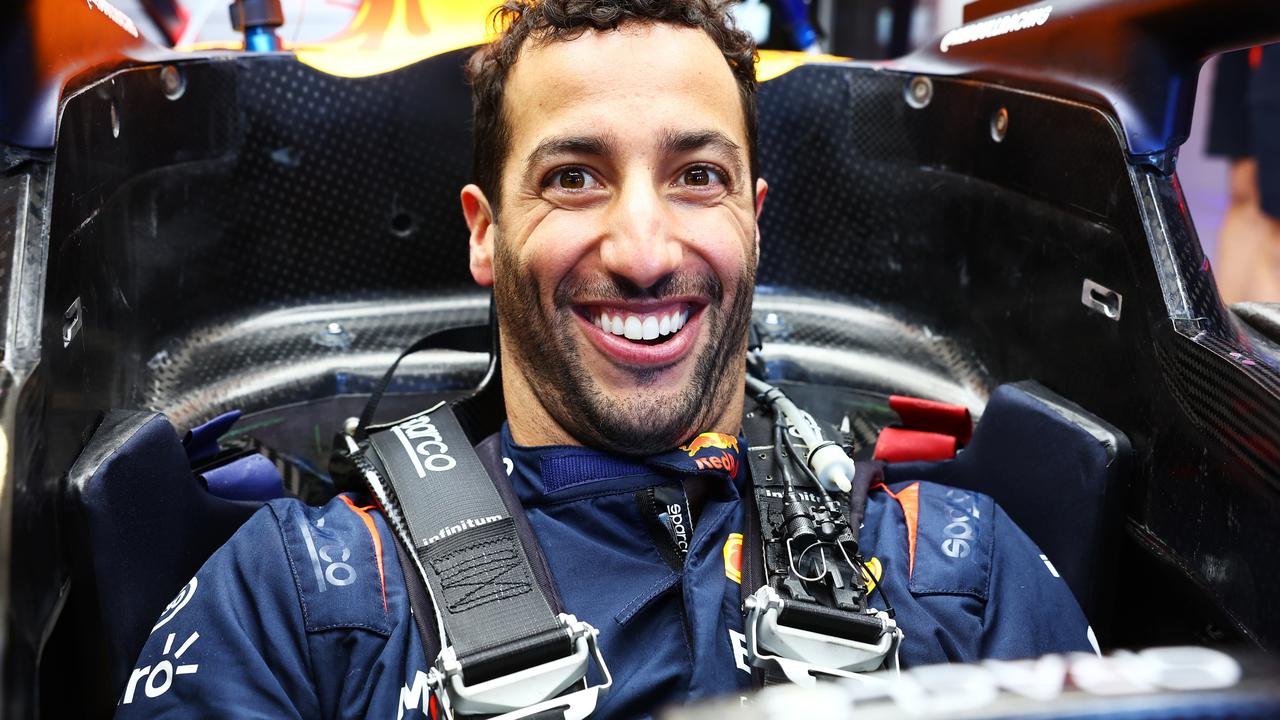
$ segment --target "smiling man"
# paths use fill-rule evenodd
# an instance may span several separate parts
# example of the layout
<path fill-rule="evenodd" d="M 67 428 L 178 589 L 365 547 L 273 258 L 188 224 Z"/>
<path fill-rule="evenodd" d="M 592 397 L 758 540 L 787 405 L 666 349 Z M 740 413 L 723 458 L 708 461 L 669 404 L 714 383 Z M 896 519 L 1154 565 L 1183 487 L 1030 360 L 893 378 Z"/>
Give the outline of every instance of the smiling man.
<path fill-rule="evenodd" d="M 766 187 L 756 168 L 754 50 L 748 37 L 732 28 L 724 0 L 511 0 L 499 12 L 504 32 L 470 61 L 475 103 L 475 183 L 461 190 L 461 204 L 470 232 L 470 272 L 496 296 L 507 424 L 476 449 L 511 518 L 492 513 L 444 528 L 423 545 L 513 522 L 538 549 L 533 572 L 563 609 L 594 626 L 614 683 L 594 717 L 646 717 L 668 704 L 747 690 L 753 682 L 743 642 L 741 553 L 753 488 L 741 448 L 746 344 Z M 121 695 L 119 716 L 438 717 L 442 705 L 427 685 L 441 639 L 431 627 L 420 632 L 411 609 L 423 580 L 405 574 L 384 516 L 355 496 L 344 495 L 320 509 L 292 500 L 272 501 L 207 562 L 157 623 Z M 891 600 L 907 636 L 900 655 L 906 665 L 1088 649 L 1087 624 L 1069 591 L 1031 543 L 987 497 L 917 482 L 873 493 L 866 503 L 861 545 L 875 554 L 878 595 Z M 460 608 L 479 595 L 506 600 L 516 595 L 500 582 L 462 582 Z M 501 548 L 481 553 L 481 561 L 504 562 Z M 604 678 L 594 663 L 587 678 L 593 686 Z M 425 445 L 444 446 L 438 433 Z"/>
<path fill-rule="evenodd" d="M 750 40 L 723 24 L 722 12 L 703 2 L 648 3 L 653 19 L 629 19 L 629 3 L 605 4 L 561 28 L 538 27 L 542 13 L 520 14 L 504 38 L 472 64 L 476 91 L 478 184 L 464 188 L 461 200 L 471 233 L 471 271 L 479 284 L 494 286 L 500 322 L 507 406 L 512 436 L 520 444 L 580 444 L 642 455 L 672 448 L 698 429 L 736 435 L 740 424 L 745 347 L 758 249 L 757 217 L 767 188 L 754 169 L 754 73 Z M 614 31 L 588 30 L 627 20 Z"/>

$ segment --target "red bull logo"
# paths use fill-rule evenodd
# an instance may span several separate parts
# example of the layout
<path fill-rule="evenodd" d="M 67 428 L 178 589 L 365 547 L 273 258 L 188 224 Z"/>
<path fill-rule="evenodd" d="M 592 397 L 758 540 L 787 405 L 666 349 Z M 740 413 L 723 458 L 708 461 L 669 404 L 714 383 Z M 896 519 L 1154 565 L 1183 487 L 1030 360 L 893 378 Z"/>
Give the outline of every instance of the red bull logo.
<path fill-rule="evenodd" d="M 742 533 L 733 533 L 728 536 L 722 550 L 726 576 L 740 585 L 742 581 L 741 560 L 743 537 Z"/>
<path fill-rule="evenodd" d="M 736 437 L 716 432 L 707 432 L 696 436 L 687 446 L 681 446 L 680 449 L 686 451 L 690 458 L 703 449 L 732 449 L 735 453 L 739 451 L 738 443 Z"/>
<path fill-rule="evenodd" d="M 695 458 L 695 466 L 700 470 L 719 470 L 727 473 L 731 479 L 736 479 L 738 471 L 738 467 L 739 463 L 737 455 L 729 452 L 722 452 L 717 456 L 701 457 Z"/>

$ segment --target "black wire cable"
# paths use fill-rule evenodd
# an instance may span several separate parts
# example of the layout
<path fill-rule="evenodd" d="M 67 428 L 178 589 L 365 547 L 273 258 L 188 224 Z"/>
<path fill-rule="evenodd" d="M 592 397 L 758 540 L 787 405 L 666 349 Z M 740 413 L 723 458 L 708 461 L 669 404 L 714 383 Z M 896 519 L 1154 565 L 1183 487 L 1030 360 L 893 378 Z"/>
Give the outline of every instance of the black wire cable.
<path fill-rule="evenodd" d="M 829 504 L 834 501 L 826 489 L 808 465 L 800 460 L 789 432 L 782 432 L 782 438 L 789 455 L 793 458 L 795 462 L 812 483 L 816 486 L 820 495 L 825 503 Z"/>
<path fill-rule="evenodd" d="M 794 484 L 793 477 L 788 466 L 786 459 L 780 451 L 785 434 L 783 422 L 780 417 L 776 417 L 774 429 L 774 452 L 775 466 L 779 467 L 782 477 L 784 485 L 784 490 L 787 495 L 791 495 L 794 491 Z"/>
<path fill-rule="evenodd" d="M 874 573 L 869 564 L 865 561 L 860 559 L 860 562 L 866 572 L 873 580 L 875 584 L 874 592 L 878 593 L 885 605 L 885 613 L 892 619 L 896 614 L 894 609 L 886 594 L 883 590 L 882 573 L 878 575 Z"/>

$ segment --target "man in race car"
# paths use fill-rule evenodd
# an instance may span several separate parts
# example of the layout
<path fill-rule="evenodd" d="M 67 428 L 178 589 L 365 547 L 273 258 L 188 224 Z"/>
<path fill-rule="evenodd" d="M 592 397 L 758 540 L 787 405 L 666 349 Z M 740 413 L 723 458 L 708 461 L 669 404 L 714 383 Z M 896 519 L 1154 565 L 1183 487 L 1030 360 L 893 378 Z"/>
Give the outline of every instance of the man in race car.
<path fill-rule="evenodd" d="M 745 659 L 738 555 L 752 483 L 739 454 L 747 337 L 759 243 L 757 220 L 768 190 L 756 167 L 754 47 L 729 21 L 726 0 L 510 0 L 499 13 L 505 32 L 473 58 L 476 184 L 462 189 L 462 207 L 470 232 L 470 268 L 478 284 L 493 287 L 498 315 L 507 421 L 501 433 L 484 442 L 503 460 L 489 471 L 518 498 L 567 611 L 596 627 L 614 683 L 594 717 L 645 717 L 667 704 L 748 690 L 753 680 Z M 120 698 L 119 716 L 208 715 L 315 717 L 412 717 L 440 711 L 425 679 L 432 662 L 411 612 L 406 582 L 385 517 L 346 494 L 318 509 L 290 500 L 270 502 L 215 554 L 158 621 Z M 891 601 L 906 635 L 900 654 L 905 665 L 1090 649 L 1088 625 L 1066 585 L 1041 562 L 1038 549 L 988 498 L 920 483 L 871 492 L 860 539 L 881 570 L 877 591 Z M 707 444 L 730 459 L 713 464 L 679 463 Z M 959 554 L 944 527 L 964 523 L 967 552 Z"/>

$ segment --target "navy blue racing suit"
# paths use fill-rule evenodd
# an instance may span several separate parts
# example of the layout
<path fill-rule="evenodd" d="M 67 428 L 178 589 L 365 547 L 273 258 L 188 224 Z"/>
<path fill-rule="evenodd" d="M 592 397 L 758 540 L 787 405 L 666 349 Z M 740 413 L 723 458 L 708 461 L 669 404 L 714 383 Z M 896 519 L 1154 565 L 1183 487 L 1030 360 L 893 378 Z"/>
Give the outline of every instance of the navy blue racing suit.
<path fill-rule="evenodd" d="M 159 618 L 119 699 L 116 717 L 437 717 L 438 707 L 425 682 L 430 662 L 414 622 L 391 531 L 381 515 L 346 494 L 317 509 L 294 500 L 272 500 L 215 553 Z M 504 427 L 501 446 L 505 469 L 541 546 L 567 611 L 599 629 L 601 647 L 615 682 L 594 717 L 645 717 L 667 704 L 742 691 L 752 686 L 744 649 L 740 564 L 744 509 L 751 496 L 749 474 L 731 447 L 714 469 L 696 522 L 690 519 L 679 466 L 623 460 L 583 447 L 518 447 Z M 861 546 L 880 577 L 871 604 L 892 603 L 905 634 L 900 656 L 905 666 L 1091 649 L 1091 630 L 1069 590 L 1031 540 L 985 495 L 924 483 L 875 487 L 868 497 Z"/>

